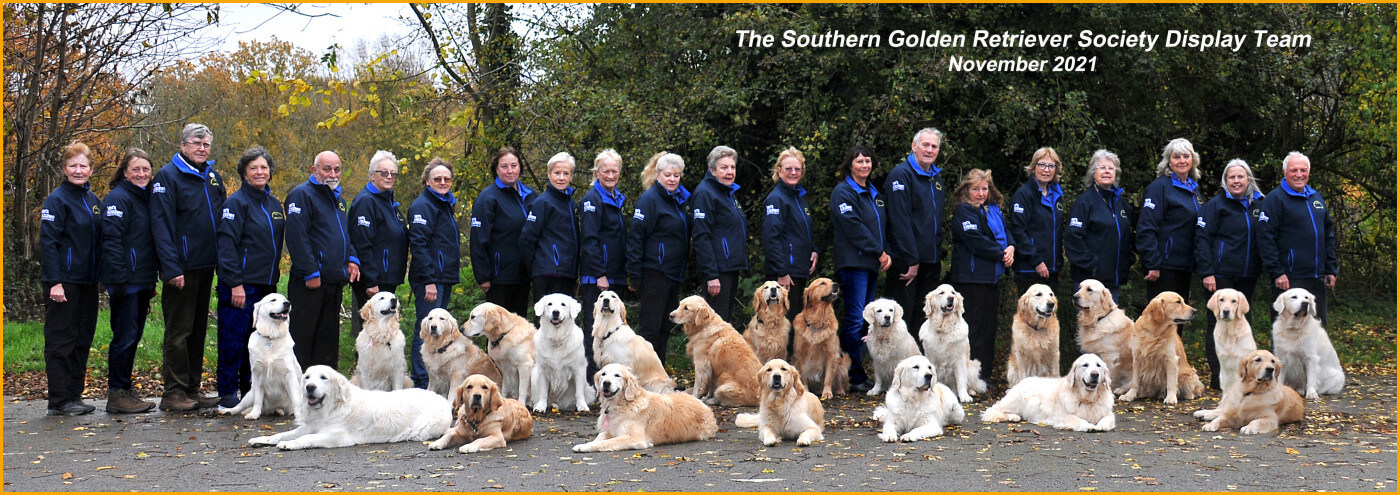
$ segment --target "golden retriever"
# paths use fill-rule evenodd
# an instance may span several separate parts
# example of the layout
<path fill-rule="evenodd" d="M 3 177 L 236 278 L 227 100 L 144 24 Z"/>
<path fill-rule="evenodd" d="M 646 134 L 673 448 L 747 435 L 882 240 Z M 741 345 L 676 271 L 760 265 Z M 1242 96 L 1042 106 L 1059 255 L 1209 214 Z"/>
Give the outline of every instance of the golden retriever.
<path fill-rule="evenodd" d="M 274 412 L 280 415 L 291 415 L 304 400 L 300 378 L 301 367 L 293 352 L 293 343 L 288 330 L 288 314 L 291 305 L 287 298 L 277 293 L 270 293 L 253 305 L 254 331 L 248 342 L 249 358 L 252 373 L 250 390 L 234 408 L 218 408 L 218 414 L 232 414 L 243 413 L 245 419 L 258 419 L 264 411 Z"/>
<path fill-rule="evenodd" d="M 874 413 L 874 419 L 883 421 L 883 427 L 879 437 L 883 442 L 910 442 L 944 435 L 943 426 L 950 424 L 961 424 L 965 417 L 964 409 L 948 386 L 937 381 L 938 372 L 931 361 L 923 355 L 914 355 L 898 363 L 891 386 L 887 393 L 884 405 L 877 407 Z"/>
<path fill-rule="evenodd" d="M 1059 334 L 1060 330 L 1056 308 L 1057 300 L 1052 290 L 1044 284 L 1034 284 L 1018 299 L 1017 310 L 1013 319 L 1011 352 L 1007 365 L 1007 386 L 1014 386 L 1024 378 L 1033 376 L 1059 378 Z"/>
<path fill-rule="evenodd" d="M 972 402 L 972 396 L 987 391 L 987 384 L 980 376 L 982 362 L 970 358 L 970 344 L 968 338 L 968 326 L 964 318 L 963 296 L 948 284 L 942 284 L 925 296 L 924 312 L 927 317 L 919 332 L 919 337 L 923 344 L 925 355 L 936 370 L 938 381 L 954 390 L 960 402 Z"/>
<path fill-rule="evenodd" d="M 573 446 L 573 452 L 593 452 L 644 449 L 657 445 L 706 440 L 715 436 L 718 430 L 716 419 L 711 409 L 695 397 L 682 393 L 658 394 L 645 390 L 627 367 L 616 362 L 603 367 L 595 376 L 595 384 L 600 396 L 601 413 L 597 421 L 598 435 L 593 441 Z"/>
<path fill-rule="evenodd" d="M 399 325 L 399 303 L 393 292 L 381 291 L 370 298 L 359 311 L 364 325 L 356 341 L 357 364 L 350 380 L 353 385 L 369 390 L 390 391 L 414 387 L 408 375 L 405 354 L 406 339 Z"/>
<path fill-rule="evenodd" d="M 495 383 L 502 379 L 502 374 L 489 356 L 459 330 L 457 322 L 445 308 L 435 308 L 421 321 L 419 335 L 423 342 L 422 357 L 429 376 L 429 390 L 444 396 L 456 405 L 458 386 L 470 375 L 481 374 Z"/>
<path fill-rule="evenodd" d="M 1237 363 L 1239 384 L 1225 392 L 1217 409 L 1195 411 L 1195 418 L 1211 421 L 1202 427 L 1204 431 L 1217 431 L 1221 428 L 1239 428 L 1242 434 L 1256 434 L 1274 431 L 1282 424 L 1302 421 L 1304 411 L 1304 401 L 1294 389 L 1278 383 L 1280 363 L 1277 357 L 1265 350 L 1255 350 Z"/>
<path fill-rule="evenodd" d="M 892 385 L 896 366 L 907 357 L 921 354 L 918 345 L 910 333 L 904 320 L 902 307 L 894 300 L 882 298 L 867 304 L 862 315 L 868 326 L 868 333 L 864 340 L 871 357 L 874 373 L 873 385 L 866 395 L 875 396 L 879 395 Z"/>
<path fill-rule="evenodd" d="M 587 412 L 595 394 L 588 382 L 583 332 L 574 321 L 582 307 L 573 297 L 560 293 L 542 296 L 535 305 L 535 313 L 540 320 L 538 332 L 534 335 L 536 358 L 531 377 L 533 411 L 538 413 L 547 411 L 552 404 L 560 409 L 573 408 L 580 412 Z"/>
<path fill-rule="evenodd" d="M 738 414 L 734 422 L 738 426 L 748 428 L 757 427 L 761 442 L 766 446 L 774 446 L 784 439 L 795 439 L 798 446 L 806 446 L 823 439 L 824 411 L 819 399 L 807 390 L 797 369 L 782 359 L 774 359 L 767 362 L 758 373 L 758 379 L 764 386 L 761 393 L 760 409 L 758 414 Z"/>
<path fill-rule="evenodd" d="M 500 306 L 490 302 L 481 304 L 472 310 L 468 321 L 462 324 L 462 333 L 470 337 L 485 335 L 488 340 L 487 354 L 498 367 L 502 376 L 501 386 L 507 395 L 522 401 L 527 400 L 530 396 L 531 375 L 536 358 L 534 336 L 537 330 L 528 320 L 507 310 Z"/>
<path fill-rule="evenodd" d="M 452 424 L 452 406 L 444 397 L 427 390 L 412 388 L 393 391 L 366 390 L 356 386 L 334 369 L 323 365 L 315 365 L 307 369 L 302 377 L 305 401 L 296 413 L 297 428 L 290 431 L 249 439 L 251 446 L 275 446 L 282 450 L 344 447 L 362 444 L 431 440 Z"/>
<path fill-rule="evenodd" d="M 457 415 L 456 423 L 438 439 L 429 445 L 429 450 L 441 450 L 461 445 L 458 451 L 462 453 L 472 453 L 505 447 L 507 443 L 528 439 L 532 434 L 533 418 L 528 409 L 519 401 L 502 396 L 495 381 L 481 374 L 471 374 L 454 388 L 452 406 Z"/>
<path fill-rule="evenodd" d="M 632 370 L 643 387 L 652 392 L 661 393 L 674 392 L 675 384 L 666 371 L 651 343 L 644 338 L 636 334 L 626 321 L 626 310 L 619 296 L 611 290 L 601 292 L 594 306 L 592 334 L 593 338 L 592 348 L 595 361 L 600 368 L 609 364 L 616 363 L 622 364 Z"/>
<path fill-rule="evenodd" d="M 1133 322 L 1114 301 L 1111 292 L 1099 280 L 1087 279 L 1081 282 L 1073 297 L 1073 302 L 1078 311 L 1076 340 L 1081 354 L 1096 354 L 1102 358 L 1110 370 L 1115 393 L 1125 393 L 1131 385 L 1132 363 Z"/>
<path fill-rule="evenodd" d="M 1004 398 L 982 413 L 982 422 L 1014 422 L 1023 421 L 1046 425 L 1058 429 L 1081 431 L 1107 431 L 1115 428 L 1116 419 L 1113 410 L 1114 401 L 1111 386 L 1110 371 L 1102 359 L 1093 354 L 1084 354 L 1075 360 L 1069 373 L 1062 378 L 1027 377 L 1009 390 Z"/>
<path fill-rule="evenodd" d="M 759 405 L 757 373 L 761 366 L 753 351 L 737 332 L 710 307 L 701 296 L 689 296 L 680 302 L 677 309 L 669 314 L 671 321 L 681 325 L 688 338 L 686 350 L 692 360 L 695 371 L 694 384 L 688 392 L 709 404 L 719 404 L 727 407 L 754 406 Z"/>
<path fill-rule="evenodd" d="M 1316 306 L 1313 294 L 1304 289 L 1291 289 L 1280 294 L 1272 305 L 1278 316 L 1272 327 L 1273 350 L 1282 364 L 1279 379 L 1286 385 L 1304 394 L 1305 398 L 1316 401 L 1320 395 L 1339 394 L 1345 385 L 1345 375 L 1334 347 L 1316 315 Z"/>
<path fill-rule="evenodd" d="M 1165 404 L 1176 404 L 1179 396 L 1189 401 L 1204 393 L 1204 385 L 1187 359 L 1182 341 L 1176 329 L 1176 325 L 1186 323 L 1197 314 L 1178 293 L 1166 291 L 1155 296 L 1134 324 L 1133 363 L 1132 383 L 1128 391 L 1120 396 L 1119 400 L 1129 402 L 1141 397 L 1163 396 Z"/>
<path fill-rule="evenodd" d="M 830 399 L 834 393 L 844 396 L 849 385 L 849 370 L 852 358 L 841 350 L 838 335 L 839 324 L 833 309 L 833 301 L 839 296 L 836 284 L 828 278 L 816 278 L 803 290 L 804 308 L 794 320 L 793 363 L 806 381 L 809 389 L 821 389 L 821 399 Z"/>
<path fill-rule="evenodd" d="M 788 290 L 775 281 L 768 281 L 755 290 L 752 303 L 755 313 L 744 332 L 743 336 L 753 349 L 760 362 L 766 362 L 773 359 L 786 359 L 792 325 L 786 317 L 789 307 Z"/>
<path fill-rule="evenodd" d="M 1219 382 L 1222 390 L 1227 392 L 1239 382 L 1239 366 L 1243 359 L 1257 349 L 1250 323 L 1245 316 L 1249 310 L 1249 302 L 1243 293 L 1233 289 L 1220 289 L 1213 294 L 1207 304 L 1208 309 L 1214 313 L 1216 320 L 1213 336 L 1216 353 L 1220 367 Z"/>

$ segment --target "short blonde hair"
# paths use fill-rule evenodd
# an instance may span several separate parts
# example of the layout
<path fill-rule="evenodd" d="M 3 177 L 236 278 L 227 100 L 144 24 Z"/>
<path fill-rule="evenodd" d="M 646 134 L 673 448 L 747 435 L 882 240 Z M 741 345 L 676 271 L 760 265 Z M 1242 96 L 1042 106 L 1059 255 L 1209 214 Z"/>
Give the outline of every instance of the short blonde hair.
<path fill-rule="evenodd" d="M 1202 177 L 1199 170 L 1200 160 L 1200 156 L 1195 152 L 1191 143 L 1186 138 L 1177 138 L 1170 141 L 1162 150 L 1162 158 L 1157 167 L 1157 176 L 1165 176 L 1171 174 L 1170 163 L 1170 158 L 1172 154 L 1188 154 L 1191 158 L 1191 169 L 1189 174 L 1191 179 L 1198 180 Z"/>
<path fill-rule="evenodd" d="M 618 164 L 619 172 L 621 171 L 622 160 L 619 153 L 614 149 L 610 148 L 602 151 L 597 154 L 594 161 L 594 165 L 591 171 L 595 175 L 593 182 L 596 183 L 597 179 L 596 175 L 601 165 L 607 161 L 611 161 Z"/>
<path fill-rule="evenodd" d="M 772 178 L 775 183 L 780 182 L 780 175 L 783 161 L 788 158 L 796 158 L 801 166 L 805 167 L 805 158 L 801 151 L 793 147 L 789 146 L 779 154 L 772 171 Z"/>
<path fill-rule="evenodd" d="M 60 164 L 65 165 L 72 158 L 80 155 L 87 157 L 90 165 L 92 161 L 90 148 L 84 143 L 80 141 L 75 141 L 63 147 L 61 157 Z"/>
<path fill-rule="evenodd" d="M 546 169 L 546 173 L 551 172 L 555 165 L 561 163 L 567 164 L 571 171 L 576 168 L 576 161 L 568 152 L 559 152 L 548 160 Z"/>
<path fill-rule="evenodd" d="M 1039 149 L 1034 153 L 1030 162 L 1025 168 L 1026 175 L 1033 177 L 1036 165 L 1042 158 L 1048 158 L 1055 163 L 1055 173 L 1052 181 L 1059 182 L 1062 177 L 1062 162 L 1055 150 L 1051 147 L 1044 147 Z"/>

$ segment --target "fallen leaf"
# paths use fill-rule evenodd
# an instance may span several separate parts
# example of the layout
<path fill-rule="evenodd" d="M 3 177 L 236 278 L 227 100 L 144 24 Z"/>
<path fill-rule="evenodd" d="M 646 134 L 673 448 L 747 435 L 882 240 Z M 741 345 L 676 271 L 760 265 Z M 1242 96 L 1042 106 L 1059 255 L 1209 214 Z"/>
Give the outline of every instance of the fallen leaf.
<path fill-rule="evenodd" d="M 73 478 L 73 476 L 71 472 L 66 472 L 62 474 L 61 478 L 65 480 L 67 480 Z"/>

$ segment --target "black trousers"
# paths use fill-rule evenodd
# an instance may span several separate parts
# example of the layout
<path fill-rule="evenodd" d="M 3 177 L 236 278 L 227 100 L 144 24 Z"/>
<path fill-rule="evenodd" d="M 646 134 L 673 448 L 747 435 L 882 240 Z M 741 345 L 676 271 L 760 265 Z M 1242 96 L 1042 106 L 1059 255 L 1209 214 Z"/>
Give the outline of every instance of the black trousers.
<path fill-rule="evenodd" d="M 501 306 L 511 312 L 528 319 L 532 302 L 529 298 L 530 285 L 525 283 L 511 284 L 500 284 L 493 282 L 489 290 L 485 293 L 487 301 Z"/>
<path fill-rule="evenodd" d="M 63 303 L 54 302 L 45 292 L 44 354 L 48 391 L 48 408 L 56 409 L 69 402 L 81 400 L 85 384 L 86 368 L 98 318 L 98 290 L 96 284 L 74 284 L 62 283 L 66 299 Z"/>
<path fill-rule="evenodd" d="M 1204 348 L 1210 372 L 1209 386 L 1213 389 L 1220 390 L 1220 365 L 1215 346 L 1213 335 L 1217 320 L 1213 312 L 1205 308 L 1207 322 L 1206 331 L 1207 335 L 1204 341 Z M 1250 278 L 1215 275 L 1216 285 L 1216 290 L 1231 289 L 1237 290 L 1244 294 L 1245 298 L 1252 303 L 1254 292 L 1257 285 L 1258 276 Z"/>
<path fill-rule="evenodd" d="M 702 280 L 699 292 L 705 300 L 724 320 L 737 328 L 744 328 L 735 319 L 734 308 L 742 307 L 743 303 L 737 301 L 735 292 L 740 272 L 721 272 L 717 278 L 720 283 L 720 292 L 712 297 L 708 290 L 708 280 Z"/>
<path fill-rule="evenodd" d="M 162 309 L 165 325 L 162 347 L 163 355 L 162 376 L 166 393 L 181 389 L 192 395 L 197 395 L 201 380 L 205 345 L 209 321 L 209 305 L 214 272 L 213 268 L 189 270 L 183 271 L 184 283 L 183 288 L 177 288 L 167 282 L 162 289 Z"/>
<path fill-rule="evenodd" d="M 363 321 L 360 315 L 360 309 L 367 303 L 371 296 L 365 292 L 370 286 L 359 282 L 355 282 L 350 284 L 352 292 L 352 297 L 353 305 L 350 309 L 351 317 L 351 328 L 352 332 L 350 337 L 352 341 L 357 338 L 362 328 Z M 380 285 L 378 288 L 380 292 L 386 292 L 393 293 L 397 290 L 397 285 Z M 291 282 L 288 283 L 290 288 Z"/>
<path fill-rule="evenodd" d="M 292 306 L 289 318 L 289 330 L 294 342 L 294 353 L 303 369 L 316 365 L 324 365 L 338 370 L 340 317 L 343 284 L 329 284 L 323 282 L 319 288 L 311 289 L 306 287 L 304 281 L 290 280 L 288 286 L 288 299 Z"/>
<path fill-rule="evenodd" d="M 941 275 L 941 262 L 937 263 L 919 263 L 918 273 L 913 283 L 906 285 L 906 281 L 899 279 L 899 275 L 906 273 L 909 265 L 894 263 L 886 273 L 886 296 L 892 299 L 905 309 L 903 317 L 910 331 L 915 337 L 917 342 L 919 330 L 926 317 L 922 310 L 924 297 L 940 285 Z M 922 350 L 922 341 L 919 346 Z"/>
<path fill-rule="evenodd" d="M 667 359 L 667 344 L 675 325 L 669 318 L 669 313 L 678 307 L 680 290 L 680 282 L 672 280 L 659 271 L 647 270 L 643 273 L 639 287 L 640 299 L 640 317 L 636 333 L 650 342 L 664 366 Z"/>
<path fill-rule="evenodd" d="M 1143 309 L 1154 298 L 1161 293 L 1167 291 L 1175 292 L 1184 298 L 1189 305 L 1192 273 L 1188 271 L 1180 270 L 1160 269 L 1158 280 L 1145 282 L 1145 299 L 1139 309 Z"/>
<path fill-rule="evenodd" d="M 953 287 L 964 297 L 964 318 L 968 325 L 970 349 L 970 358 L 981 361 L 982 375 L 989 383 L 993 381 L 1002 382 L 1005 376 L 995 376 L 991 373 L 995 363 L 995 347 L 996 334 L 999 328 L 999 293 L 996 284 L 968 283 L 954 283 Z"/>
<path fill-rule="evenodd" d="M 1325 329 L 1328 322 L 1327 314 L 1328 302 L 1328 291 L 1321 278 L 1301 278 L 1289 277 L 1290 288 L 1302 288 L 1312 293 L 1315 299 L 1317 317 L 1319 318 Z M 1272 279 L 1267 282 L 1272 289 L 1270 298 L 1267 302 L 1270 309 L 1271 321 L 1276 320 L 1278 315 L 1272 308 L 1272 304 L 1283 291 L 1277 288 Z"/>
<path fill-rule="evenodd" d="M 1016 272 L 1013 277 L 1017 288 L 1017 296 L 1021 295 L 1027 292 L 1032 285 L 1037 284 L 1043 284 L 1049 286 L 1053 290 L 1058 289 L 1059 277 L 1059 272 L 1049 272 L 1048 277 L 1043 278 L 1034 272 L 1026 273 Z"/>

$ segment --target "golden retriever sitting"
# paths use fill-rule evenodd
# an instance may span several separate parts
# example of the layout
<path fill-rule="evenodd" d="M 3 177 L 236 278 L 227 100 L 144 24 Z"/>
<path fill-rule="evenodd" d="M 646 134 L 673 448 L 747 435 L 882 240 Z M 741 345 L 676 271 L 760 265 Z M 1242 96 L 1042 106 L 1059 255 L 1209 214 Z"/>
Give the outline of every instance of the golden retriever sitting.
<path fill-rule="evenodd" d="M 494 383 L 502 380 L 502 375 L 495 363 L 473 342 L 459 331 L 457 322 L 445 308 L 435 308 L 421 321 L 419 335 L 423 342 L 422 357 L 429 376 L 429 389 L 447 398 L 456 405 L 458 388 L 468 376 L 476 374 L 483 375 Z"/>
<path fill-rule="evenodd" d="M 472 453 L 506 447 L 508 442 L 524 440 L 531 436 L 533 419 L 527 408 L 519 401 L 503 397 L 494 381 L 484 375 L 474 374 L 464 379 L 454 390 L 453 410 L 457 416 L 455 424 L 438 439 L 429 445 L 429 450 L 440 450 L 460 445 L 459 453 Z"/>
<path fill-rule="evenodd" d="M 406 339 L 399 325 L 399 303 L 393 292 L 381 291 L 370 298 L 359 311 L 364 325 L 356 340 L 357 364 L 349 382 L 356 386 L 368 390 L 391 391 L 414 387 L 407 373 L 408 364 L 405 355 Z"/>
<path fill-rule="evenodd" d="M 1113 300 L 1112 293 L 1099 280 L 1087 279 L 1081 282 L 1073 297 L 1073 302 L 1078 311 L 1076 341 L 1082 354 L 1097 354 L 1103 359 L 1112 374 L 1114 393 L 1120 394 L 1125 392 L 1131 387 L 1132 362 L 1133 322 Z"/>
<path fill-rule="evenodd" d="M 680 302 L 677 309 L 669 314 L 671 321 L 681 325 L 688 338 L 686 349 L 694 364 L 695 378 L 689 394 L 710 404 L 719 404 L 727 407 L 754 406 L 759 404 L 757 376 L 760 365 L 753 351 L 733 327 L 714 312 L 701 296 L 690 296 Z"/>
<path fill-rule="evenodd" d="M 593 441 L 573 446 L 573 452 L 593 452 L 644 449 L 659 445 L 704 440 L 714 437 L 718 430 L 717 423 L 712 410 L 693 396 L 681 393 L 657 394 L 644 389 L 629 369 L 621 364 L 614 363 L 605 366 L 595 374 L 595 385 L 599 392 L 601 413 L 597 421 L 598 435 Z"/>
<path fill-rule="evenodd" d="M 1278 374 L 1281 369 L 1278 358 L 1267 350 L 1255 350 L 1239 362 L 1238 382 L 1236 386 L 1226 390 L 1217 409 L 1195 411 L 1195 417 L 1211 422 L 1203 426 L 1203 431 L 1217 431 L 1221 428 L 1239 428 L 1242 434 L 1256 434 L 1274 431 L 1282 424 L 1302 421 L 1304 411 L 1304 401 L 1295 390 L 1279 383 Z"/>
<path fill-rule="evenodd" d="M 743 336 L 753 349 L 760 362 L 766 362 L 773 359 L 786 359 L 792 326 L 786 316 L 789 309 L 788 290 L 775 281 L 767 281 L 755 291 L 752 302 L 755 313 L 744 333 Z"/>
<path fill-rule="evenodd" d="M 903 309 L 895 300 L 881 298 L 867 304 L 862 313 L 863 320 L 867 323 L 868 333 L 863 339 L 870 354 L 874 371 L 873 376 L 874 384 L 866 395 L 876 396 L 881 394 L 892 385 L 896 366 L 907 357 L 920 355 L 920 350 L 903 319 Z"/>
<path fill-rule="evenodd" d="M 1034 284 L 1018 300 L 1017 311 L 1013 320 L 1011 353 L 1007 366 L 1008 386 L 1014 386 L 1024 378 L 1034 376 L 1059 378 L 1059 323 L 1055 309 L 1057 300 L 1052 290 L 1044 284 Z"/>
<path fill-rule="evenodd" d="M 798 446 L 806 446 L 823 439 L 824 411 L 819 399 L 807 390 L 796 368 L 782 359 L 774 359 L 767 362 L 758 374 L 759 381 L 764 385 L 761 393 L 760 410 L 758 414 L 738 414 L 734 422 L 737 426 L 749 428 L 758 427 L 760 439 L 765 446 L 774 446 L 784 439 L 795 439 Z"/>
<path fill-rule="evenodd" d="M 1077 358 L 1068 374 L 1062 378 L 1027 377 L 1009 390 L 1004 398 L 982 413 L 982 422 L 1010 422 L 1025 421 L 1049 426 L 1059 429 L 1079 431 L 1109 431 L 1117 425 L 1113 407 L 1110 372 L 1101 358 L 1093 354 L 1085 354 Z"/>
<path fill-rule="evenodd" d="M 1274 349 L 1282 364 L 1279 374 L 1279 380 L 1303 394 L 1309 400 L 1319 399 L 1319 395 L 1339 394 L 1345 385 L 1345 374 L 1334 347 L 1316 314 L 1315 296 L 1306 290 L 1295 288 L 1283 292 L 1276 299 L 1272 307 L 1279 314 L 1272 327 L 1272 337 Z"/>
<path fill-rule="evenodd" d="M 852 358 L 841 350 L 838 335 L 838 322 L 832 306 L 838 295 L 837 285 L 829 278 L 818 278 L 811 281 L 804 291 L 804 310 L 794 319 L 793 362 L 807 383 L 809 389 L 821 389 L 821 399 L 832 398 L 834 389 L 836 394 L 844 395 L 849 385 L 849 370 Z"/>
<path fill-rule="evenodd" d="M 622 364 L 632 370 L 643 387 L 650 391 L 658 393 L 668 393 L 674 391 L 675 383 L 667 373 L 651 343 L 636 334 L 626 322 L 626 310 L 619 296 L 611 290 L 601 292 L 594 306 L 593 339 L 592 347 L 594 359 L 599 367 L 614 363 Z"/>
<path fill-rule="evenodd" d="M 1156 296 L 1145 309 L 1134 325 L 1133 363 L 1132 384 L 1128 391 L 1120 396 L 1119 400 L 1129 402 L 1141 397 L 1164 397 L 1165 404 L 1176 404 L 1179 395 L 1188 401 L 1203 394 L 1205 387 L 1188 361 L 1181 338 L 1176 330 L 1176 325 L 1187 323 L 1197 313 L 1178 293 L 1166 291 Z"/>
<path fill-rule="evenodd" d="M 535 326 L 523 317 L 515 314 L 498 305 L 489 302 L 480 304 L 472 310 L 468 321 L 462 324 L 462 333 L 470 337 L 485 335 L 488 340 L 487 354 L 498 367 L 501 372 L 502 380 L 500 384 L 507 395 L 523 401 L 530 397 L 531 374 L 535 363 Z"/>
<path fill-rule="evenodd" d="M 938 381 L 952 389 L 957 395 L 959 401 L 965 403 L 973 401 L 972 395 L 986 392 L 987 384 L 980 376 L 982 362 L 970 358 L 970 343 L 968 337 L 968 326 L 964 318 L 963 296 L 948 284 L 942 284 L 925 296 L 924 310 L 926 319 L 919 332 L 919 338 L 923 342 L 925 355 L 936 370 Z"/>
<path fill-rule="evenodd" d="M 944 435 L 943 427 L 948 424 L 961 424 L 965 417 L 964 409 L 950 388 L 937 380 L 938 372 L 931 361 L 923 355 L 915 355 L 901 361 L 896 369 L 891 387 L 887 393 L 884 405 L 876 408 L 873 418 L 884 422 L 879 438 L 885 442 L 910 442 Z"/>
<path fill-rule="evenodd" d="M 1215 292 L 1207 303 L 1208 309 L 1216 315 L 1216 323 L 1213 334 L 1216 353 L 1220 367 L 1219 383 L 1222 390 L 1227 392 L 1239 382 L 1239 366 L 1243 359 L 1257 349 L 1250 324 L 1245 316 L 1249 310 L 1249 302 L 1242 292 L 1232 289 L 1222 289 Z"/>

